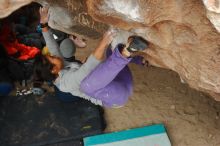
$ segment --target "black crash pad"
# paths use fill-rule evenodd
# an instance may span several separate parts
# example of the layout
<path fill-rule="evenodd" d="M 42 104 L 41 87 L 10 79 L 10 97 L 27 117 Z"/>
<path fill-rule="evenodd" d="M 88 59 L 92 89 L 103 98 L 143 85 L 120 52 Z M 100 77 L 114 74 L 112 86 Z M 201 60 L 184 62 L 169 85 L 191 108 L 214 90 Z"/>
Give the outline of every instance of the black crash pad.
<path fill-rule="evenodd" d="M 48 94 L 41 97 L 31 95 L 27 96 L 19 97 L 4 97 L 4 99 L 1 99 L 0 108 L 0 146 L 20 146 L 26 145 L 31 146 L 48 145 L 62 143 L 76 143 L 73 145 L 80 145 L 80 141 L 83 137 L 102 133 L 105 126 L 103 118 L 103 112 L 101 108 L 90 103 L 84 100 L 80 100 L 68 103 L 64 103 L 60 101 L 52 94 Z"/>

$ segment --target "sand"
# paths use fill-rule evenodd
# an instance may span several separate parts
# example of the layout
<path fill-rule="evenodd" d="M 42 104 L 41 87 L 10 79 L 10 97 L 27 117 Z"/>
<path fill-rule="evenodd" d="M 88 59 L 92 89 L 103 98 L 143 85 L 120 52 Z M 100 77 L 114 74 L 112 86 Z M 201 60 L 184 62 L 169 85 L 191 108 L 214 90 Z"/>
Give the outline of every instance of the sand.
<path fill-rule="evenodd" d="M 220 102 L 214 101 L 211 97 L 193 89 L 192 89 L 186 84 L 181 83 L 179 76 L 175 72 L 155 67 L 150 67 L 148 68 L 133 64 L 129 64 L 134 80 L 134 92 L 129 101 L 124 107 L 117 109 L 105 109 L 105 117 L 107 124 L 106 132 L 110 132 L 145 126 L 160 123 L 164 123 L 173 146 L 220 146 Z M 97 44 L 97 41 L 92 40 L 88 40 L 88 45 L 86 49 L 78 49 L 77 56 L 80 57 L 88 55 Z"/>
<path fill-rule="evenodd" d="M 105 115 L 107 123 L 107 127 L 106 132 L 116 131 L 159 123 L 164 123 L 166 127 L 173 146 L 220 146 L 220 121 L 219 117 L 220 107 L 220 103 L 207 96 L 202 93 L 189 88 L 187 84 L 182 84 L 177 74 L 171 71 L 153 67 L 149 68 L 145 68 L 135 65 L 130 65 L 134 79 L 134 93 L 125 107 L 118 109 L 105 109 Z"/>

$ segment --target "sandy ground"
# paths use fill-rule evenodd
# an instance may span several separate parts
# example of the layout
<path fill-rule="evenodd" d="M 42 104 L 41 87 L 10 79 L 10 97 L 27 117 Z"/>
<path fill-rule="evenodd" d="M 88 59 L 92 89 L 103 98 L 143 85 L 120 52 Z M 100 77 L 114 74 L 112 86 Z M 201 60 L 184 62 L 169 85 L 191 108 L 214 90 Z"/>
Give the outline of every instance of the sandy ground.
<path fill-rule="evenodd" d="M 166 127 L 173 146 L 220 146 L 220 102 L 217 102 L 208 96 L 202 93 L 192 89 L 186 84 L 181 83 L 178 75 L 172 71 L 153 67 L 148 68 L 132 64 L 130 66 L 134 79 L 134 92 L 128 103 L 124 107 L 117 109 L 105 109 L 105 116 L 107 123 L 106 133 L 107 132 L 117 131 L 160 123 L 164 123 Z M 88 45 L 86 49 L 78 49 L 77 56 L 82 58 L 82 56 L 88 55 L 96 45 L 98 41 L 88 40 Z"/>

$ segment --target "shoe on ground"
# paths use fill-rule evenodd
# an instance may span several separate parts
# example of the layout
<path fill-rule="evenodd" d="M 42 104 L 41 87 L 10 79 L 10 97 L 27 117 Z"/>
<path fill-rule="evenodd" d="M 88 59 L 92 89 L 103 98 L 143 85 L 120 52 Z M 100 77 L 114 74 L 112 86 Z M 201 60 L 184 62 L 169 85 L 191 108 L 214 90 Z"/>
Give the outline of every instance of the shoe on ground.
<path fill-rule="evenodd" d="M 34 87 L 32 90 L 33 95 L 38 95 L 39 96 L 43 95 L 46 91 L 46 90 L 42 88 Z"/>

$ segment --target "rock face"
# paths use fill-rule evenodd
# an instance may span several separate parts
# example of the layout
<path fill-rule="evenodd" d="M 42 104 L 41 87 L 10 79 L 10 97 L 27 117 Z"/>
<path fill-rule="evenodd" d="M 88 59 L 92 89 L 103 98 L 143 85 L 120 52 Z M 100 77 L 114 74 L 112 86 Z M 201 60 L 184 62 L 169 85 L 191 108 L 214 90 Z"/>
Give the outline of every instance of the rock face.
<path fill-rule="evenodd" d="M 170 69 L 178 73 L 183 81 L 187 82 L 191 87 L 202 91 L 208 93 L 213 96 L 216 100 L 220 100 L 220 36 L 218 32 L 220 28 L 218 19 L 220 10 L 219 5 L 219 0 L 164 0 L 112 0 L 65 0 L 61 1 L 47 0 L 35 0 L 42 4 L 49 3 L 51 7 L 51 13 L 50 26 L 69 33 L 76 33 L 87 37 L 94 38 L 99 37 L 101 33 L 105 31 L 110 26 L 117 28 L 120 33 L 113 42 L 116 43 L 126 41 L 127 37 L 132 34 L 140 35 L 147 39 L 150 43 L 150 47 L 144 54 L 147 60 L 152 64 L 159 67 Z"/>
<path fill-rule="evenodd" d="M 0 18 L 2 18 L 6 17 L 12 13 L 14 11 L 22 7 L 23 6 L 28 4 L 31 3 L 32 0 L 0 0 Z"/>
<path fill-rule="evenodd" d="M 212 22 L 214 26 L 217 30 L 219 33 L 220 31 L 220 0 L 203 0 L 205 7 L 206 5 L 207 11 L 207 15 L 208 19 Z"/>
<path fill-rule="evenodd" d="M 49 4 L 50 8 L 50 18 L 49 25 L 53 28 L 57 29 L 70 34 L 74 34 L 81 35 L 85 37 L 96 39 L 100 37 L 101 35 L 108 27 L 106 24 L 95 21 L 87 12 L 85 0 L 55 0 L 57 1 L 51 0 L 34 0 L 37 2 L 43 5 Z"/>

